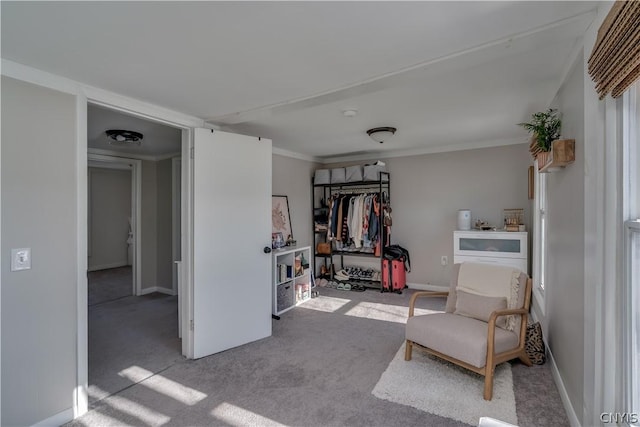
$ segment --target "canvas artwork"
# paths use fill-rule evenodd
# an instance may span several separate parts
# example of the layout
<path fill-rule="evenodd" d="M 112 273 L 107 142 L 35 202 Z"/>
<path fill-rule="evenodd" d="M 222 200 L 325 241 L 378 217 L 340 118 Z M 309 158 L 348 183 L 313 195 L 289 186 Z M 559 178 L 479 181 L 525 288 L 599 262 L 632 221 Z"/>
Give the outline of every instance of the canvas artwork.
<path fill-rule="evenodd" d="M 287 196 L 272 196 L 272 233 L 281 233 L 284 238 L 285 242 L 293 239 Z"/>

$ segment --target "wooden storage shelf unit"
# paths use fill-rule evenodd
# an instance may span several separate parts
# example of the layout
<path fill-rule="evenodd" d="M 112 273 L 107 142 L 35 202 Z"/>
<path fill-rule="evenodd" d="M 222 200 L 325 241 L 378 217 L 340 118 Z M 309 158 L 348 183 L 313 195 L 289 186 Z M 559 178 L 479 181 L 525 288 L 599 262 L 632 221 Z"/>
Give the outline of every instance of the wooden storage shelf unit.
<path fill-rule="evenodd" d="M 277 316 L 300 304 L 305 302 L 311 298 L 311 290 L 312 284 L 310 267 L 311 253 L 310 247 L 306 247 L 277 249 L 273 251 L 273 289 L 272 314 Z"/>
<path fill-rule="evenodd" d="M 551 150 L 546 153 L 546 158 L 541 164 L 541 157 L 545 156 L 538 157 L 538 168 L 541 173 L 547 173 L 556 171 L 575 161 L 575 139 L 563 139 L 553 141 Z M 539 153 L 538 156 L 539 156 L 544 153 Z"/>

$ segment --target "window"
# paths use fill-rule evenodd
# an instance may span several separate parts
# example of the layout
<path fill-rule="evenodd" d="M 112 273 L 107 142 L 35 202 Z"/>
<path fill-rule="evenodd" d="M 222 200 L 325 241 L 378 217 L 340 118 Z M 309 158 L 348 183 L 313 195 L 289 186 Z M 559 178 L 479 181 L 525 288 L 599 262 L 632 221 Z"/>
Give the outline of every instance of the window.
<path fill-rule="evenodd" d="M 631 307 L 630 314 L 627 321 L 629 322 L 628 329 L 630 333 L 628 337 L 629 343 L 627 347 L 628 365 L 629 375 L 624 375 L 629 381 L 629 386 L 627 391 L 628 397 L 629 413 L 640 414 L 640 220 L 627 221 L 626 228 L 626 240 L 625 244 L 627 251 L 627 267 L 626 271 L 628 291 L 628 303 Z"/>
<path fill-rule="evenodd" d="M 537 172 L 537 163 L 534 167 L 536 171 L 535 176 L 534 220 L 533 229 L 533 262 L 532 271 L 534 287 L 534 296 L 543 315 L 544 312 L 544 300 L 547 244 L 547 195 L 546 184 L 547 174 Z"/>
<path fill-rule="evenodd" d="M 541 291 L 544 292 L 545 288 L 546 256 L 547 250 L 546 234 L 547 222 L 546 218 L 547 214 L 547 199 L 546 182 L 547 174 L 539 174 L 539 183 L 540 191 L 538 203 L 539 217 L 539 227 L 540 251 L 538 285 Z"/>
<path fill-rule="evenodd" d="M 624 391 L 626 398 L 626 411 L 632 415 L 629 424 L 635 426 L 640 425 L 640 251 L 640 144 L 640 83 L 636 83 L 625 93 L 623 101 L 623 173 L 624 253 L 625 315 L 623 319 L 625 334 L 625 371 L 624 378 L 627 385 Z"/>

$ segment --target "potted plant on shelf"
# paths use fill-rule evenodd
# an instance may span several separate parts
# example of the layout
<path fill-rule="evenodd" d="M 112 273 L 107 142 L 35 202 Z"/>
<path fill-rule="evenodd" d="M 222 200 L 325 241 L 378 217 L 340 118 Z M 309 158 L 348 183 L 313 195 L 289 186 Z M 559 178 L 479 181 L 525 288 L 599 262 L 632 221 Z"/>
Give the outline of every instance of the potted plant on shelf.
<path fill-rule="evenodd" d="M 532 114 L 532 118 L 530 122 L 519 123 L 518 125 L 521 126 L 534 136 L 530 148 L 530 152 L 538 161 L 539 168 L 546 164 L 550 152 L 552 148 L 552 143 L 560 137 L 561 120 L 556 109 L 551 108 L 543 112 L 539 112 Z"/>

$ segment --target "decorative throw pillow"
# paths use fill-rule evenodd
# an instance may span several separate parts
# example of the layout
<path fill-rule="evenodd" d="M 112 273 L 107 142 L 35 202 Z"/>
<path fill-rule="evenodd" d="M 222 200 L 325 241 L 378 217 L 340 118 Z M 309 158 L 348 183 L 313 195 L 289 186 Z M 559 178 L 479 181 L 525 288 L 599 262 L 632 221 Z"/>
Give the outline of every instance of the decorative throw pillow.
<path fill-rule="evenodd" d="M 507 299 L 504 297 L 495 297 L 479 295 L 457 290 L 456 293 L 456 306 L 454 314 L 461 315 L 483 321 L 488 322 L 491 314 L 494 310 L 502 310 L 507 308 Z M 506 329 L 506 316 L 497 317 L 496 326 Z"/>
<path fill-rule="evenodd" d="M 545 348 L 543 339 L 541 326 L 539 322 L 536 322 L 527 326 L 525 344 L 525 350 L 528 357 L 532 363 L 540 365 L 545 363 L 546 359 Z"/>

